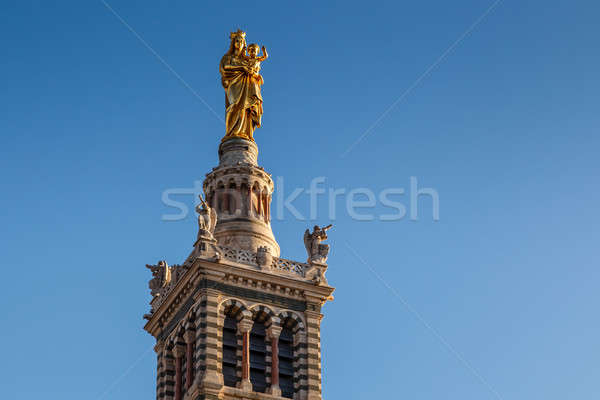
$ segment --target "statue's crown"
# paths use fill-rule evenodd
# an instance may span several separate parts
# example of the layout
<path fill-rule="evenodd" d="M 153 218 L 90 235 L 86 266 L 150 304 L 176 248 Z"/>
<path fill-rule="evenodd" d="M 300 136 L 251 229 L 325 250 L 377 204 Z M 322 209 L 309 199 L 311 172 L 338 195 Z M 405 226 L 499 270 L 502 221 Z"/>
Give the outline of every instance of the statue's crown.
<path fill-rule="evenodd" d="M 235 32 L 231 32 L 230 35 L 230 39 L 232 39 L 237 36 L 239 36 L 245 39 L 246 33 L 244 32 L 240 29 L 239 29 Z"/>

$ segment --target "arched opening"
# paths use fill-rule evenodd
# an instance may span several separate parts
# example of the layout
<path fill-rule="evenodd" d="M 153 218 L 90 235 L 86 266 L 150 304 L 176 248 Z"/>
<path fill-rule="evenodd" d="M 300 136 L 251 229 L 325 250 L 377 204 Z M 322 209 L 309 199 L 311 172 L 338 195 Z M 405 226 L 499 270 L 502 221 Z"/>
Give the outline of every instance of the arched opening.
<path fill-rule="evenodd" d="M 283 327 L 283 328 L 279 337 L 278 346 L 279 370 L 279 385 L 282 393 L 282 397 L 293 398 L 294 390 L 294 370 L 293 333 L 292 329 L 287 325 Z"/>
<path fill-rule="evenodd" d="M 251 331 L 250 332 L 250 380 L 253 387 L 253 391 L 258 392 L 265 392 L 267 386 L 266 377 L 266 358 L 267 354 L 266 341 L 266 331 L 264 322 L 255 320 Z"/>
<path fill-rule="evenodd" d="M 225 386 L 235 387 L 238 381 L 237 374 L 237 349 L 238 345 L 237 340 L 237 319 L 230 313 L 225 316 L 223 327 L 222 345 L 222 372 Z"/>

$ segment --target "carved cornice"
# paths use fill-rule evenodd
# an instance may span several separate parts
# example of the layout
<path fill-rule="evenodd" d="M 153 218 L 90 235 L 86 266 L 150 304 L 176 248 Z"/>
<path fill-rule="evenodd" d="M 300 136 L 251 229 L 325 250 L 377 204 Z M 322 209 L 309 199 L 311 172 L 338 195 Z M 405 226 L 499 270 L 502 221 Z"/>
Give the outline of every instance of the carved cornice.
<path fill-rule="evenodd" d="M 155 337 L 170 323 L 173 316 L 177 314 L 183 305 L 192 300 L 192 296 L 199 289 L 200 281 L 206 279 L 228 285 L 272 295 L 297 301 L 306 301 L 323 303 L 330 299 L 334 288 L 324 285 L 317 285 L 293 272 L 286 271 L 278 273 L 260 270 L 258 266 L 252 267 L 239 261 L 235 262 L 224 257 L 219 261 L 197 258 L 186 268 L 186 272 L 182 276 L 164 296 L 159 303 L 151 302 L 154 308 L 144 328 Z"/>
<path fill-rule="evenodd" d="M 270 174 L 264 171 L 265 170 L 261 167 L 254 166 L 250 164 L 241 164 L 233 166 L 223 166 L 214 168 L 210 173 L 206 174 L 206 178 L 203 185 L 203 188 L 206 193 L 214 189 L 218 182 L 222 181 L 225 185 L 230 180 L 234 180 L 237 184 L 246 183 L 251 186 L 260 179 L 261 187 L 265 185 L 269 193 L 272 193 L 274 189 L 274 184 Z"/>

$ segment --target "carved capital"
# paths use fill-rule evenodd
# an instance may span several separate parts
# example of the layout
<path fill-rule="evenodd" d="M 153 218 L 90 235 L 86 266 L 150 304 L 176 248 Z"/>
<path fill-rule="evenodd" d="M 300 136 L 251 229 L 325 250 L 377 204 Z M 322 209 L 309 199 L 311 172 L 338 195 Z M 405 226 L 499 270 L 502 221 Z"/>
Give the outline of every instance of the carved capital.
<path fill-rule="evenodd" d="M 196 339 L 196 334 L 195 330 L 188 329 L 184 334 L 183 337 L 186 343 L 194 343 Z"/>
<path fill-rule="evenodd" d="M 240 333 L 244 333 L 248 332 L 252 329 L 253 323 L 253 321 L 249 319 L 243 319 L 238 322 L 238 329 Z"/>
<path fill-rule="evenodd" d="M 273 316 L 271 318 L 271 324 L 267 329 L 267 336 L 271 338 L 278 339 L 280 334 L 282 330 L 281 324 L 281 320 L 279 317 Z"/>
<path fill-rule="evenodd" d="M 267 330 L 267 334 L 269 338 L 276 339 L 276 341 L 279 337 L 281 333 L 282 329 L 279 325 L 275 326 L 276 325 L 271 325 Z"/>
<path fill-rule="evenodd" d="M 183 357 L 185 354 L 185 347 L 181 345 L 175 345 L 172 350 L 173 356 L 176 358 Z"/>
<path fill-rule="evenodd" d="M 293 340 L 293 345 L 296 346 L 299 344 L 308 342 L 307 341 L 307 337 L 306 333 L 302 332 L 299 332 L 295 334 Z"/>

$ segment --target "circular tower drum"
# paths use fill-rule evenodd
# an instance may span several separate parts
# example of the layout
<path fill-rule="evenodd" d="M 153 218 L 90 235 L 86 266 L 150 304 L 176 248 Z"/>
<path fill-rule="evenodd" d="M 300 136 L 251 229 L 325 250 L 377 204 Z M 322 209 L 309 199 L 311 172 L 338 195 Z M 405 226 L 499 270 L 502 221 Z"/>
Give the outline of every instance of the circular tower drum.
<path fill-rule="evenodd" d="M 257 252 L 257 248 L 265 246 L 269 248 L 272 255 L 279 258 L 280 248 L 273 235 L 270 222 L 271 216 L 271 200 L 274 187 L 273 181 L 268 173 L 257 164 L 258 148 L 254 142 L 240 138 L 231 138 L 221 143 L 219 147 L 219 165 L 206 175 L 203 188 L 208 204 L 215 209 L 218 215 L 214 236 L 220 245 Z"/>

